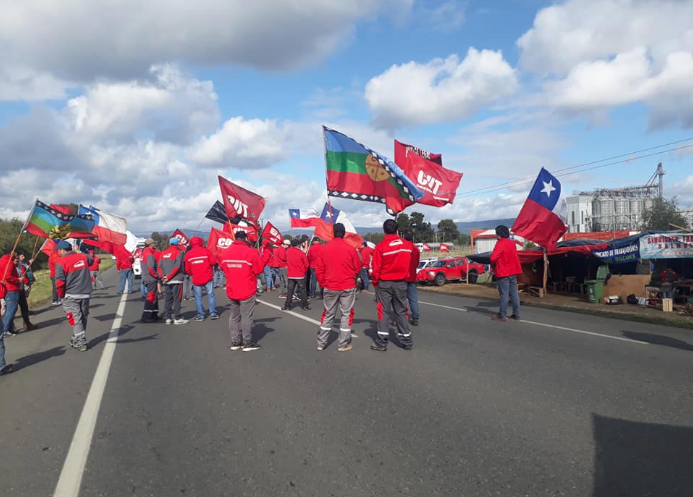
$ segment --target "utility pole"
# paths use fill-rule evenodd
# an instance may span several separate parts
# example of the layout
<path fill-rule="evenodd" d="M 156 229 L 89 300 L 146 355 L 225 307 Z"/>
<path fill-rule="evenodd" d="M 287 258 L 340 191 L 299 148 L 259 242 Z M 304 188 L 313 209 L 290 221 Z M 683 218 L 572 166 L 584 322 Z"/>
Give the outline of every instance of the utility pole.
<path fill-rule="evenodd" d="M 665 173 L 663 169 L 662 163 L 660 162 L 657 167 L 657 171 L 656 173 L 658 177 L 658 195 L 660 200 L 663 199 L 664 187 L 663 181 L 663 177 Z"/>

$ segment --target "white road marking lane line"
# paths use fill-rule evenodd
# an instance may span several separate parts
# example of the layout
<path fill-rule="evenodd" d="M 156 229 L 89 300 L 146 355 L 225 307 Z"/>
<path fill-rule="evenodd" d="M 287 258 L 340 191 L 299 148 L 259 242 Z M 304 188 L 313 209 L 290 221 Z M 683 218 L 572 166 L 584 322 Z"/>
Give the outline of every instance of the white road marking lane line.
<path fill-rule="evenodd" d="M 538 326 L 546 327 L 564 331 L 583 334 L 627 342 L 644 345 L 651 345 L 650 343 L 643 341 L 597 333 L 584 330 L 580 330 L 551 324 L 529 321 L 523 319 L 521 322 Z M 424 304 L 464 312 L 468 312 L 468 308 L 460 308 L 420 301 L 419 304 Z M 367 291 L 367 293 L 374 294 L 373 292 Z"/>
<path fill-rule="evenodd" d="M 127 296 L 126 292 L 121 298 L 112 326 L 98 365 L 79 420 L 54 493 L 54 497 L 78 497 L 85 468 L 95 428 L 102 399 L 115 350 L 124 312 Z"/>
<path fill-rule="evenodd" d="M 291 311 L 283 311 L 281 307 L 277 305 L 269 303 L 260 299 L 257 299 L 257 302 L 261 303 L 267 306 L 275 309 L 287 314 L 289 314 L 303 320 L 316 325 L 320 327 L 320 322 L 316 320 L 298 313 Z"/>
<path fill-rule="evenodd" d="M 650 345 L 650 343 L 642 341 L 626 338 L 614 336 L 576 329 L 554 325 L 549 324 L 523 320 L 519 322 L 521 322 L 555 329 L 560 330 L 589 335 L 610 339 L 628 342 L 637 344 L 646 345 Z"/>

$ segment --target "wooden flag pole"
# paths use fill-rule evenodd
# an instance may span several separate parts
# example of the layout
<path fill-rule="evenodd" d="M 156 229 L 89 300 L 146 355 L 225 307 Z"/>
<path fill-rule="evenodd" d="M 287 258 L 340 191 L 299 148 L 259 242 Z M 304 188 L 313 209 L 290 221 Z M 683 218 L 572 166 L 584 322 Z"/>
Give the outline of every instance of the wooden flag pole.
<path fill-rule="evenodd" d="M 33 214 L 36 204 L 37 198 L 28 216 L 18 234 L 11 252 L 10 251 L 10 256 L 15 253 L 20 239 L 30 219 Z M 12 261 L 5 266 L 4 274 L 1 280 L 3 284 L 6 280 L 7 275 L 7 271 Z"/>
<path fill-rule="evenodd" d="M 542 284 L 543 291 L 543 295 L 546 295 L 547 289 L 548 270 L 549 262 L 546 249 L 544 249 L 543 252 L 544 269 L 543 274 L 543 286 Z"/>
<path fill-rule="evenodd" d="M 29 265 L 30 267 L 37 253 L 37 248 L 39 237 L 35 235 L 35 239 L 36 238 L 34 246 L 32 250 L 32 254 Z"/>

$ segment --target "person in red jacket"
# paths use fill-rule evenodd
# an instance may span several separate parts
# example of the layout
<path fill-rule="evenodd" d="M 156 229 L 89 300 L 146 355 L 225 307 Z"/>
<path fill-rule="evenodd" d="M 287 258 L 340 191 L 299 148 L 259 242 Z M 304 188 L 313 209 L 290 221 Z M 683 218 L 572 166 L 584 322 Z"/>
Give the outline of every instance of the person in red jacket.
<path fill-rule="evenodd" d="M 321 287 L 324 291 L 323 302 L 323 313 L 317 339 L 317 350 L 322 351 L 327 346 L 327 342 L 338 307 L 341 314 L 341 319 L 338 340 L 338 352 L 344 352 L 352 349 L 351 340 L 351 327 L 353 322 L 356 293 L 355 283 L 356 277 L 361 268 L 361 262 L 355 248 L 344 242 L 345 228 L 342 223 L 336 223 L 333 228 L 334 237 L 332 241 L 323 246 L 316 261 L 316 276 Z"/>
<path fill-rule="evenodd" d="M 317 260 L 322 249 L 321 240 L 317 238 L 314 238 L 310 247 L 307 253 L 307 257 L 309 264 L 309 294 L 312 299 L 317 299 L 317 290 L 318 282 L 316 274 L 316 268 Z M 324 294 L 322 285 L 320 285 L 321 289 L 320 295 L 322 299 Z"/>
<path fill-rule="evenodd" d="M 93 288 L 94 290 L 98 288 L 101 289 L 106 288 L 101 277 L 99 269 L 101 263 L 101 259 L 97 256 L 95 254 L 94 250 L 90 250 L 89 253 L 92 258 L 92 263 L 89 269 L 91 275 Z"/>
<path fill-rule="evenodd" d="M 184 265 L 186 274 L 190 275 L 192 279 L 193 291 L 197 312 L 196 321 L 201 321 L 205 320 L 203 302 L 203 290 L 207 292 L 210 314 L 210 319 L 214 320 L 219 319 L 216 309 L 216 303 L 213 285 L 215 258 L 211 251 L 203 246 L 203 240 L 199 237 L 191 237 L 190 242 L 191 247 L 186 253 L 184 257 Z"/>
<path fill-rule="evenodd" d="M 60 305 L 61 302 L 58 296 L 55 277 L 56 265 L 60 257 L 56 249 L 54 248 L 49 257 L 48 261 L 51 281 L 52 285 L 52 305 Z"/>
<path fill-rule="evenodd" d="M 78 251 L 77 245 L 71 245 L 64 240 L 57 243 L 56 247 L 61 256 L 56 266 L 56 284 L 59 296 L 63 302 L 63 307 L 69 323 L 73 328 L 73 335 L 69 342 L 72 347 L 83 352 L 87 350 L 86 334 L 88 321 L 90 300 L 92 292 L 92 284 L 89 268 L 92 262 L 91 257 Z"/>
<path fill-rule="evenodd" d="M 291 241 L 291 247 L 286 251 L 287 255 L 287 266 L 288 288 L 286 295 L 286 300 L 282 310 L 290 310 L 294 291 L 298 285 L 300 295 L 302 309 L 307 310 L 311 308 L 307 300 L 307 296 L 305 280 L 309 265 L 306 254 L 299 248 L 303 241 L 297 237 Z"/>
<path fill-rule="evenodd" d="M 405 230 L 403 237 L 406 241 L 410 243 L 412 251 L 411 256 L 408 276 L 405 279 L 407 283 L 407 290 L 406 294 L 409 305 L 410 314 L 410 318 L 409 322 L 414 326 L 419 326 L 419 313 L 417 281 L 417 270 L 420 259 L 420 251 L 413 242 L 413 234 L 412 230 Z"/>
<path fill-rule="evenodd" d="M 227 295 L 230 300 L 229 319 L 229 325 L 231 337 L 231 350 L 253 351 L 262 348 L 253 339 L 252 333 L 257 287 L 257 277 L 263 270 L 259 255 L 247 243 L 247 234 L 243 231 L 238 231 L 235 236 L 235 242 L 219 256 L 219 265 L 225 273 L 227 284 L 226 289 Z"/>
<path fill-rule="evenodd" d="M 282 244 L 274 249 L 274 253 L 273 262 L 269 262 L 274 264 L 272 272 L 273 280 L 273 285 L 276 289 L 280 284 L 279 294 L 279 298 L 283 298 L 286 297 L 286 293 L 288 282 L 288 264 L 287 253 L 291 245 L 291 240 L 285 239 Z"/>
<path fill-rule="evenodd" d="M 413 341 L 407 318 L 407 284 L 406 279 L 410 272 L 410 264 L 412 252 L 411 243 L 397 236 L 398 225 L 393 219 L 389 219 L 383 223 L 384 240 L 376 246 L 373 256 L 373 263 L 372 282 L 375 287 L 378 317 L 376 341 L 370 349 L 383 352 L 387 350 L 389 331 L 390 311 L 394 314 L 394 320 L 397 326 L 397 332 L 400 343 L 405 350 L 411 350 L 413 346 Z"/>
<path fill-rule="evenodd" d="M 18 309 L 20 294 L 20 287 L 21 285 L 17 270 L 16 261 L 16 254 L 13 252 L 5 255 L 0 258 L 0 281 L 4 282 L 5 292 L 5 314 L 3 317 L 3 332 L 5 337 L 11 337 L 17 334 L 14 325 L 15 316 Z"/>
<path fill-rule="evenodd" d="M 116 268 L 120 275 L 120 279 L 119 292 L 120 294 L 125 293 L 125 285 L 127 280 L 128 289 L 128 293 L 134 293 L 134 281 L 133 268 L 134 256 L 124 251 L 116 256 Z"/>
<path fill-rule="evenodd" d="M 153 323 L 159 319 L 158 293 L 160 293 L 159 282 L 158 264 L 159 254 L 155 249 L 155 241 L 151 238 L 145 240 L 145 247 L 141 255 L 141 277 L 146 290 L 144 307 L 141 322 L 144 323 Z"/>
<path fill-rule="evenodd" d="M 509 227 L 502 225 L 496 227 L 497 242 L 491 255 L 490 262 L 493 267 L 500 297 L 499 311 L 497 315 L 490 318 L 495 321 L 507 321 L 506 315 L 508 302 L 508 295 L 512 299 L 513 313 L 509 318 L 520 321 L 520 303 L 517 286 L 517 277 L 522 271 L 517 251 L 515 242 L 509 239 L 510 234 Z"/>
<path fill-rule="evenodd" d="M 364 290 L 369 290 L 370 271 L 373 252 L 372 248 L 368 246 L 367 242 L 364 241 L 363 246 L 360 251 L 360 255 L 362 267 L 360 274 Z"/>
<path fill-rule="evenodd" d="M 259 253 L 263 267 L 263 272 L 260 276 L 264 291 L 269 291 L 273 290 L 273 283 L 270 263 L 273 257 L 273 253 L 270 240 L 264 239 Z"/>

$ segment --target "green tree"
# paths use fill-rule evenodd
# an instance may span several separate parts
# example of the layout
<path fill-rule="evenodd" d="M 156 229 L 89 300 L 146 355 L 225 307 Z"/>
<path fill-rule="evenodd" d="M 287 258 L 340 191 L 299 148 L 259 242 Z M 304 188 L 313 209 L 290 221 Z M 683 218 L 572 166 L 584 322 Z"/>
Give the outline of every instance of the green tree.
<path fill-rule="evenodd" d="M 32 235 L 25 231 L 22 235 L 17 246 L 17 252 L 25 254 L 27 263 L 34 255 L 35 261 L 32 265 L 32 268 L 37 269 L 47 266 L 47 257 L 40 250 L 45 239 Z M 13 248 L 24 222 L 23 220 L 15 219 L 9 220 L 0 220 L 0 256 L 9 253 Z"/>
<path fill-rule="evenodd" d="M 452 219 L 442 219 L 437 225 L 439 236 L 439 242 L 454 242 L 459 235 L 459 231 L 455 223 Z"/>
<path fill-rule="evenodd" d="M 434 231 L 430 222 L 425 222 L 425 214 L 417 212 L 412 212 L 410 216 L 410 229 L 413 231 L 415 243 L 433 241 Z"/>
<path fill-rule="evenodd" d="M 690 226 L 685 217 L 679 211 L 677 199 L 674 196 L 671 200 L 656 198 L 651 207 L 643 212 L 642 230 L 665 231 L 676 229 L 672 224 L 682 227 L 689 228 Z"/>
<path fill-rule="evenodd" d="M 409 215 L 405 213 L 401 213 L 397 215 L 396 221 L 398 225 L 398 229 L 401 233 L 411 228 L 411 221 Z"/>
<path fill-rule="evenodd" d="M 456 242 L 459 246 L 461 248 L 465 247 L 469 247 L 471 243 L 471 238 L 469 234 L 465 233 L 459 233 L 457 237 Z"/>
<path fill-rule="evenodd" d="M 383 239 L 385 234 L 381 232 L 377 233 L 369 233 L 371 232 L 367 233 L 363 236 L 364 240 L 366 240 L 375 244 L 376 244 L 380 243 Z"/>

